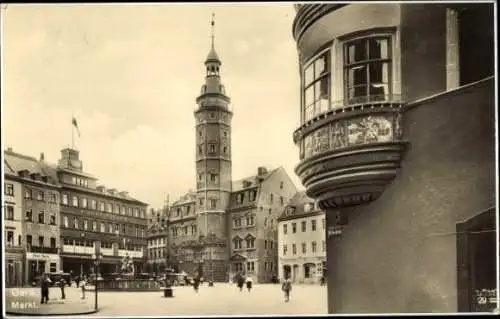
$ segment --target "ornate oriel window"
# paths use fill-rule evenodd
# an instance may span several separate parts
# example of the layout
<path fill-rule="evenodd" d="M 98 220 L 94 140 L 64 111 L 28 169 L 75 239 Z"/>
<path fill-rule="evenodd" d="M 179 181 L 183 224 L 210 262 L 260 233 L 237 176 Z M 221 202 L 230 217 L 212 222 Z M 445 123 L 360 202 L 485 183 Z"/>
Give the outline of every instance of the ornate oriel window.
<path fill-rule="evenodd" d="M 348 104 L 362 103 L 370 101 L 376 101 L 385 100 L 391 93 L 391 65 L 392 61 L 391 48 L 391 38 L 388 34 L 383 36 L 373 36 L 347 41 L 344 45 L 344 82 L 345 96 Z"/>
<path fill-rule="evenodd" d="M 304 120 L 307 121 L 311 119 L 316 115 L 328 110 L 330 103 L 331 72 L 330 51 L 329 49 L 307 63 L 303 72 L 303 112 Z"/>

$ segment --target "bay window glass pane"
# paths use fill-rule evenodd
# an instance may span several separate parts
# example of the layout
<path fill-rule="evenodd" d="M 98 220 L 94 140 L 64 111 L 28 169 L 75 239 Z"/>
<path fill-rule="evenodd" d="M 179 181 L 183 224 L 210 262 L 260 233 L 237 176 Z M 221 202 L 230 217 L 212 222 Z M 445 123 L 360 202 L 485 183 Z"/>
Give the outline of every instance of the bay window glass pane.
<path fill-rule="evenodd" d="M 389 94 L 388 89 L 388 85 L 386 84 L 371 84 L 370 86 L 370 90 L 369 95 L 372 96 L 377 96 L 381 98 L 385 97 L 384 96 Z"/>
<path fill-rule="evenodd" d="M 319 78 L 327 69 L 326 66 L 326 57 L 327 56 L 323 55 L 314 62 L 315 66 L 315 79 Z"/>
<path fill-rule="evenodd" d="M 348 86 L 351 87 L 359 85 L 365 85 L 367 82 L 367 78 L 366 65 L 358 65 L 360 66 L 355 66 L 348 69 Z"/>
<path fill-rule="evenodd" d="M 367 59 L 366 41 L 362 40 L 361 41 L 357 41 L 352 43 L 353 44 L 348 45 L 348 56 L 347 63 L 350 64 L 356 62 L 363 61 Z"/>
<path fill-rule="evenodd" d="M 348 91 L 348 97 L 349 99 L 353 99 L 361 97 L 366 97 L 367 93 L 367 87 L 364 85 L 360 86 L 358 86 L 350 88 Z"/>
<path fill-rule="evenodd" d="M 305 90 L 305 104 L 306 108 L 310 105 L 314 103 L 315 98 L 314 97 L 314 85 L 311 85 L 310 87 Z"/>
<path fill-rule="evenodd" d="M 370 63 L 369 68 L 369 73 L 370 83 L 388 83 L 389 81 L 389 64 L 386 62 L 384 62 L 375 61 Z"/>
<path fill-rule="evenodd" d="M 322 98 L 323 99 L 328 99 L 329 95 L 329 77 L 327 76 L 322 77 L 317 83 L 316 90 L 316 99 Z"/>
<path fill-rule="evenodd" d="M 316 102 L 316 114 L 318 114 L 323 113 L 328 111 L 329 107 L 329 103 L 328 98 L 323 98 Z"/>
<path fill-rule="evenodd" d="M 313 118 L 315 113 L 314 106 L 314 104 L 309 105 L 311 106 L 306 107 L 305 114 L 305 120 L 307 121 Z"/>
<path fill-rule="evenodd" d="M 305 77 L 304 82 L 305 80 L 305 86 L 307 86 L 311 83 L 313 82 L 314 78 L 314 63 L 311 63 L 305 70 Z"/>
<path fill-rule="evenodd" d="M 371 39 L 367 42 L 369 42 L 369 49 L 370 59 L 385 59 L 389 58 L 389 54 L 388 39 Z"/>

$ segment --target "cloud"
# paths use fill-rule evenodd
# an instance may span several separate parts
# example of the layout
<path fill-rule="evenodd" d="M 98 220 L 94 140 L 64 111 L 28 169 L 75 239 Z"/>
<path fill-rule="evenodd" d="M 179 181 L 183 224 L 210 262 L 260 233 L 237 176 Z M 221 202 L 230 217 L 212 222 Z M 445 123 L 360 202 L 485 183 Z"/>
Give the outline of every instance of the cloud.
<path fill-rule="evenodd" d="M 242 40 L 236 40 L 233 45 L 235 53 L 241 55 L 243 55 L 249 52 L 251 47 L 251 45 L 248 41 Z"/>
<path fill-rule="evenodd" d="M 48 161 L 57 162 L 62 148 L 71 144 L 71 115 L 77 116 L 82 138 L 75 138 L 85 170 L 95 175 L 105 186 L 125 190 L 154 207 L 162 206 L 167 192 L 173 200 L 195 186 L 194 152 L 195 145 L 193 109 L 204 78 L 204 61 L 209 48 L 209 23 L 213 7 L 205 5 L 166 5 L 36 6 L 13 6 L 5 21 L 5 68 L 2 127 L 5 144 L 26 155 L 38 156 L 43 151 Z M 222 80 L 231 98 L 234 111 L 233 128 L 233 178 L 240 178 L 254 173 L 257 166 L 277 167 L 283 165 L 299 186 L 292 169 L 298 161 L 298 151 L 291 138 L 299 113 L 299 79 L 295 44 L 290 33 L 293 10 L 292 5 L 235 5 L 217 4 L 216 49 L 222 59 Z"/>

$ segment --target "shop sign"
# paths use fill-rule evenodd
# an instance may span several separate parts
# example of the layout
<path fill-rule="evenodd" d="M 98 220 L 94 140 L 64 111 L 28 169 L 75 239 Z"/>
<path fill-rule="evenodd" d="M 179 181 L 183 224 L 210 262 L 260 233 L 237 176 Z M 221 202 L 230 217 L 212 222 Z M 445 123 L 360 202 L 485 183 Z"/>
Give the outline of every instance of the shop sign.
<path fill-rule="evenodd" d="M 59 255 L 55 254 L 37 253 L 27 252 L 26 254 L 26 258 L 29 260 L 52 260 L 56 261 L 59 260 Z"/>
<path fill-rule="evenodd" d="M 340 226 L 329 226 L 328 229 L 328 233 L 327 231 L 328 237 L 333 236 L 338 236 L 342 234 L 342 227 Z"/>

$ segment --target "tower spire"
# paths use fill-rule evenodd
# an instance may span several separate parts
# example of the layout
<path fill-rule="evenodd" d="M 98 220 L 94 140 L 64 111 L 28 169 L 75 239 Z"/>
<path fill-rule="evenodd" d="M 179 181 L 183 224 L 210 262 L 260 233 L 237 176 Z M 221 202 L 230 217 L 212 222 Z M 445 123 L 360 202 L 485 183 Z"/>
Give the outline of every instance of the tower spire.
<path fill-rule="evenodd" d="M 214 30 L 215 26 L 215 13 L 212 13 L 211 28 L 211 48 L 214 49 L 215 49 L 215 34 Z"/>

